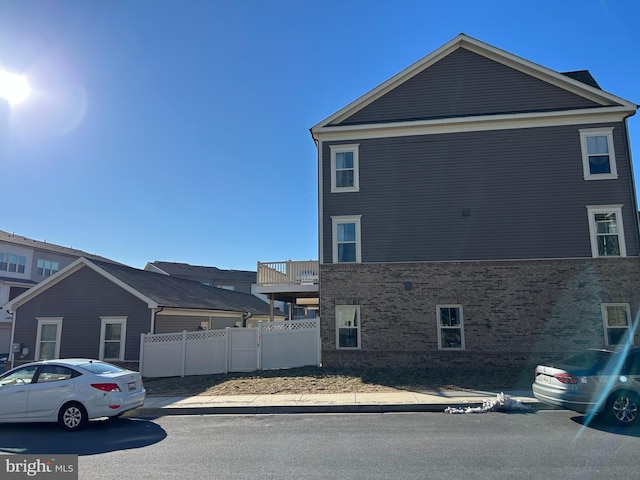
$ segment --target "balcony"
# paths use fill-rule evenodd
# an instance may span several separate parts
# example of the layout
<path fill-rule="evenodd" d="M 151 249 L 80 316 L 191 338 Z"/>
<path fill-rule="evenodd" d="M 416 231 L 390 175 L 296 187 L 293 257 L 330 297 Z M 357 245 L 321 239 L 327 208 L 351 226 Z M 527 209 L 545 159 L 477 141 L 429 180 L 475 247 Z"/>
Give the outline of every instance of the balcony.
<path fill-rule="evenodd" d="M 317 298 L 319 289 L 319 262 L 314 260 L 304 261 L 293 261 L 289 260 L 280 262 L 258 262 L 257 267 L 257 274 L 256 293 L 270 295 L 275 299 L 290 302 L 296 298 Z"/>

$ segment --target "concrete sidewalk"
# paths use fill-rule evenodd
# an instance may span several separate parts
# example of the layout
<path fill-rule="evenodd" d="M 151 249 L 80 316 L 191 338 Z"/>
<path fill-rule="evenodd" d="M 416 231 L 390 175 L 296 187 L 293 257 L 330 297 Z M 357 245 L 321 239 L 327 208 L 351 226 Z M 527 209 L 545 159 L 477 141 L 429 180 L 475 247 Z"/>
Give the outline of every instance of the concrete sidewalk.
<path fill-rule="evenodd" d="M 442 412 L 448 407 L 473 407 L 482 406 L 485 400 L 495 399 L 500 392 L 442 390 L 418 393 L 413 392 L 372 393 L 318 394 L 253 395 L 221 396 L 168 397 L 148 396 L 143 407 L 129 412 L 127 416 L 155 417 L 169 415 L 228 414 L 280 414 L 303 413 L 373 413 L 396 412 Z M 536 400 L 531 391 L 503 392 L 514 399 L 537 410 L 548 407 Z"/>

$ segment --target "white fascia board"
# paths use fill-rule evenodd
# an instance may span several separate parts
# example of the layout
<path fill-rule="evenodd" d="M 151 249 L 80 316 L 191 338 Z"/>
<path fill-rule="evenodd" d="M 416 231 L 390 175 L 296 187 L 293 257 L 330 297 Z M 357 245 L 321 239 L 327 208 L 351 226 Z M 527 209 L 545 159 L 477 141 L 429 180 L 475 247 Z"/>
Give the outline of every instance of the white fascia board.
<path fill-rule="evenodd" d="M 323 141 L 331 141 L 423 135 L 513 129 L 615 122 L 622 121 L 627 117 L 635 113 L 635 107 L 631 109 L 619 106 L 564 111 L 498 115 L 489 115 L 465 117 L 458 117 L 419 121 L 323 127 L 315 132 L 316 138 Z"/>
<path fill-rule="evenodd" d="M 144 269 L 145 271 L 149 271 L 166 275 L 170 274 L 166 272 L 155 265 L 151 262 L 147 262 Z"/>
<path fill-rule="evenodd" d="M 547 68 L 462 34 L 447 43 L 405 69 L 311 128 L 312 137 L 318 138 L 318 133 L 332 123 L 339 123 L 382 96 L 400 84 L 408 80 L 458 48 L 464 47 L 478 54 L 510 67 L 604 106 L 610 106 L 615 103 L 628 110 L 636 111 L 638 105 L 599 89 L 595 88 Z"/>

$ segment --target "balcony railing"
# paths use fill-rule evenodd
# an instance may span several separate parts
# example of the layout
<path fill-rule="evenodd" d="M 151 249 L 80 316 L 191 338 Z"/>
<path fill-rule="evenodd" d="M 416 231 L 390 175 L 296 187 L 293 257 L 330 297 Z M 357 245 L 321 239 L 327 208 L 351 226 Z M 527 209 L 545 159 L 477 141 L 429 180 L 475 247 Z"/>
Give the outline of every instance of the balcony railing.
<path fill-rule="evenodd" d="M 314 260 L 304 261 L 293 261 L 289 260 L 280 262 L 258 262 L 257 271 L 257 286 L 292 285 L 318 285 L 319 281 L 319 262 Z"/>

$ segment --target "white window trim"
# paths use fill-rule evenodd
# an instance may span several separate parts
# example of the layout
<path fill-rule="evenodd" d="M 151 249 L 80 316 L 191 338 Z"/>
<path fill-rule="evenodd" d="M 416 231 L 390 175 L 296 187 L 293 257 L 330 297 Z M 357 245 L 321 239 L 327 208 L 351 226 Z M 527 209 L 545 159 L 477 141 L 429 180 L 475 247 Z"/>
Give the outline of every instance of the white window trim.
<path fill-rule="evenodd" d="M 613 127 L 608 128 L 590 129 L 579 129 L 582 154 L 584 180 L 594 180 L 617 179 L 618 177 L 613 139 Z M 587 138 L 595 136 L 606 136 L 607 140 L 609 153 L 610 173 L 600 174 L 591 174 L 589 164 L 589 157 L 587 143 Z"/>
<path fill-rule="evenodd" d="M 331 216 L 332 222 L 332 260 L 334 264 L 341 263 L 361 263 L 361 215 L 356 215 L 352 216 Z M 338 262 L 338 230 L 337 226 L 341 224 L 348 224 L 350 223 L 354 223 L 356 228 L 356 238 L 355 242 L 356 250 L 356 258 L 355 262 Z"/>
<path fill-rule="evenodd" d="M 361 350 L 361 324 L 362 322 L 360 312 L 360 305 L 343 304 L 335 305 L 335 314 L 336 336 L 336 350 Z M 357 312 L 358 323 L 355 327 L 357 328 L 357 347 L 341 347 L 339 338 L 340 328 L 338 322 L 338 311 L 340 307 L 348 307 L 352 308 L 355 307 Z"/>
<path fill-rule="evenodd" d="M 99 359 L 102 360 L 115 360 L 124 361 L 126 338 L 126 329 L 127 317 L 117 316 L 101 316 L 101 331 L 100 336 Z M 104 355 L 105 346 L 106 326 L 109 324 L 121 324 L 121 336 L 119 354 L 118 358 L 105 358 Z"/>
<path fill-rule="evenodd" d="M 330 145 L 331 157 L 331 193 L 355 192 L 359 192 L 359 144 L 351 144 L 347 145 Z M 349 187 L 340 187 L 336 186 L 336 153 L 343 153 L 345 152 L 353 152 L 354 185 Z"/>
<path fill-rule="evenodd" d="M 620 250 L 620 257 L 608 256 L 602 258 L 614 258 L 625 257 L 627 256 L 625 239 L 622 214 L 622 204 L 619 205 L 587 206 L 592 256 L 594 258 L 599 258 L 598 250 L 597 235 L 595 220 L 595 214 L 602 213 L 615 213 L 618 225 L 618 238 Z"/>
<path fill-rule="evenodd" d="M 441 305 L 436 305 L 436 322 L 437 328 L 438 348 L 439 350 L 454 351 L 460 351 L 466 349 L 465 345 L 464 328 L 464 321 L 463 306 L 460 304 L 445 304 Z M 444 328 L 457 328 L 455 327 L 445 327 L 441 326 L 440 320 L 441 310 L 444 308 L 456 308 L 459 310 L 460 318 L 460 326 L 459 326 L 461 338 L 461 344 L 460 348 L 449 348 L 442 345 L 442 339 L 441 330 Z"/>
<path fill-rule="evenodd" d="M 601 304 L 604 333 L 605 341 L 605 345 L 610 345 L 609 340 L 608 329 L 621 329 L 626 328 L 629 333 L 629 338 L 633 346 L 634 342 L 634 338 L 631 336 L 632 332 L 632 319 L 629 304 L 625 303 L 605 303 Z M 625 307 L 627 316 L 629 323 L 627 327 L 619 327 L 613 326 L 613 327 L 608 324 L 608 312 L 607 307 Z"/>
<path fill-rule="evenodd" d="M 41 341 L 42 329 L 43 325 L 49 325 L 53 324 L 57 325 L 56 333 L 55 348 L 54 358 L 58 359 L 60 355 L 61 336 L 63 317 L 36 317 L 37 321 L 38 321 L 36 337 L 36 342 L 34 356 L 34 360 L 36 361 L 40 360 Z"/>

